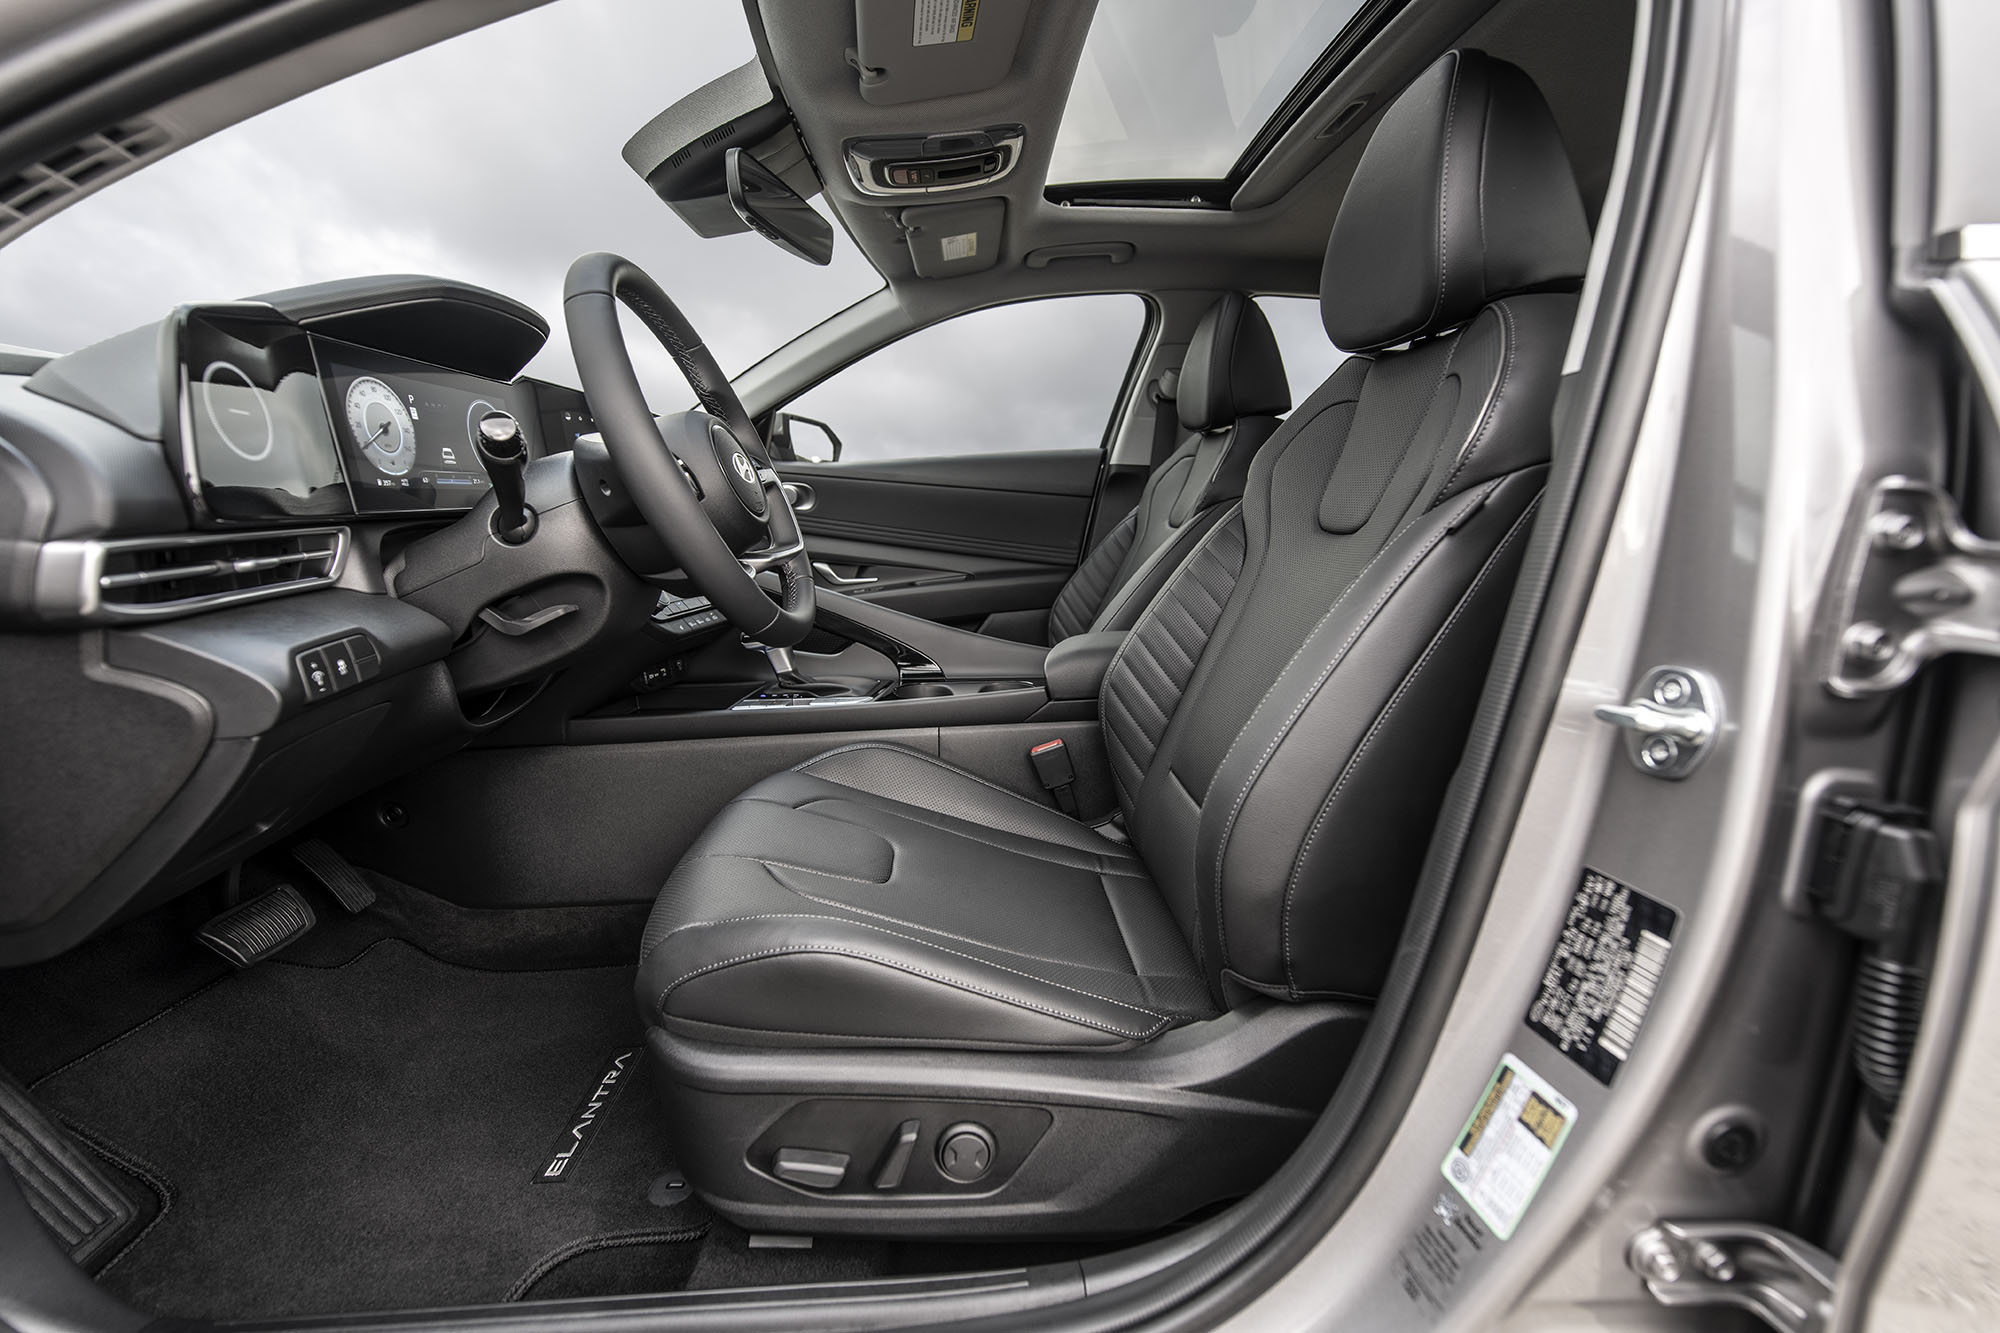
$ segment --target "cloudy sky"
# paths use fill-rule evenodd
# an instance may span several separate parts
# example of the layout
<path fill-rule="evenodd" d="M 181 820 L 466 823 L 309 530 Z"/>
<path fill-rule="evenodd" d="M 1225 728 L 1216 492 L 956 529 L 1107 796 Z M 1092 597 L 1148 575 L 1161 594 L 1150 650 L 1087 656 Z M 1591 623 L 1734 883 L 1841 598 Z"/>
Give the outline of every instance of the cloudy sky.
<path fill-rule="evenodd" d="M 384 272 L 434 273 L 480 284 L 519 298 L 550 318 L 552 338 L 527 373 L 577 383 L 559 312 L 563 273 L 577 254 L 610 249 L 636 260 L 678 300 L 732 373 L 880 285 L 881 280 L 841 231 L 833 265 L 816 269 L 747 234 L 701 241 L 624 164 L 618 151 L 632 132 L 674 101 L 754 55 L 745 21 L 735 0 L 557 0 L 298 98 L 192 146 L 90 197 L 0 250 L 0 342 L 63 352 L 158 318 L 183 301 L 222 300 L 328 279 Z M 986 327 L 941 328 L 864 376 L 854 371 L 813 392 L 811 408 L 839 426 L 848 457 L 1035 447 L 1095 447 L 1137 331 L 1134 300 L 1109 298 L 1084 303 L 1052 302 L 976 316 Z M 1331 355 L 1307 302 L 1278 319 L 1297 384 L 1315 385 Z M 691 398 L 662 351 L 638 339 L 634 354 L 657 410 L 685 407 Z M 966 397 L 964 378 L 944 371 L 977 362 L 990 381 L 1013 390 Z"/>

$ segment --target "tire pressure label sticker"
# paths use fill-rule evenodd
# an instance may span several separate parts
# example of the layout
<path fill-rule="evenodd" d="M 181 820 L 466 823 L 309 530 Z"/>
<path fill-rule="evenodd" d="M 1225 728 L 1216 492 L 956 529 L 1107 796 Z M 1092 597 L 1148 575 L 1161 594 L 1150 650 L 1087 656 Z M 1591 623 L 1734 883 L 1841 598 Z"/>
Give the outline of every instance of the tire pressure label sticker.
<path fill-rule="evenodd" d="M 1503 1058 L 1441 1165 L 1445 1178 L 1498 1239 L 1508 1240 L 1535 1194 L 1576 1120 L 1576 1106 L 1511 1052 Z"/>
<path fill-rule="evenodd" d="M 616 1096 L 637 1074 L 640 1052 L 637 1048 L 615 1052 L 608 1059 L 591 1089 L 538 1169 L 535 1178 L 538 1183 L 561 1183 L 567 1180 L 587 1142 L 593 1136 Z"/>
<path fill-rule="evenodd" d="M 1630 1054 L 1670 954 L 1677 915 L 1673 909 L 1600 872 L 1585 868 L 1562 931 L 1524 1021 L 1570 1059 L 1607 1087 Z"/>
<path fill-rule="evenodd" d="M 913 45 L 918 47 L 972 41 L 974 33 L 980 0 L 915 0 Z"/>

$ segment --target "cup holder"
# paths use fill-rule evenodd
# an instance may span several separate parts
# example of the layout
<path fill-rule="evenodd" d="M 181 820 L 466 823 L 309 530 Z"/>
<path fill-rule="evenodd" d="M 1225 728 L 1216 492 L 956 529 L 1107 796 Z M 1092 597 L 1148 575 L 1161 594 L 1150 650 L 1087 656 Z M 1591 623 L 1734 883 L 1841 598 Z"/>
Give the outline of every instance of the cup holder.
<path fill-rule="evenodd" d="M 1016 679 L 985 682 L 978 687 L 978 693 L 1018 690 L 1033 688 L 1036 682 Z"/>
<path fill-rule="evenodd" d="M 956 693 L 950 685 L 937 682 L 907 682 L 898 686 L 892 697 L 896 699 L 915 699 L 952 697 Z"/>

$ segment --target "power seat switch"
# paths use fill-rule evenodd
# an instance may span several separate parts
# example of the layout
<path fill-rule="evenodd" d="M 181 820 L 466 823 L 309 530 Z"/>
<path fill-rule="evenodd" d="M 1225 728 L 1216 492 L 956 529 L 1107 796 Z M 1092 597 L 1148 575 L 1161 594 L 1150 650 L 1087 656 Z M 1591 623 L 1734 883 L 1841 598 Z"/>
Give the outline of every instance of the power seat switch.
<path fill-rule="evenodd" d="M 1074 793 L 1075 771 L 1064 741 L 1058 738 L 1041 743 L 1031 748 L 1029 758 L 1039 781 L 1049 792 L 1056 805 L 1066 816 L 1077 817 L 1078 805 Z"/>
<path fill-rule="evenodd" d="M 844 1181 L 850 1158 L 850 1154 L 792 1147 L 779 1148 L 774 1156 L 771 1172 L 778 1179 L 811 1189 L 824 1191 L 836 1189 Z"/>

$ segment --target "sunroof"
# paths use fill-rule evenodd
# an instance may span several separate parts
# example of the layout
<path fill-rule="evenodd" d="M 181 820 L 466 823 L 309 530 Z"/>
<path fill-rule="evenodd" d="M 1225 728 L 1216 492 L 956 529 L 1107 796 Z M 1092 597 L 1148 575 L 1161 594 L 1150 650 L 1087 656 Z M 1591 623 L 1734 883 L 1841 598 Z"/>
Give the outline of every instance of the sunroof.
<path fill-rule="evenodd" d="M 1362 10 L 1380 8 L 1368 0 L 1099 0 L 1053 149 L 1048 181 L 1051 187 L 1101 182 L 1220 181 L 1227 178 L 1259 135 L 1287 103 Z"/>

